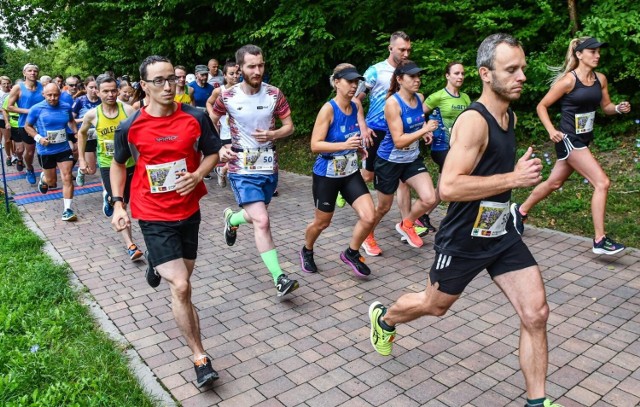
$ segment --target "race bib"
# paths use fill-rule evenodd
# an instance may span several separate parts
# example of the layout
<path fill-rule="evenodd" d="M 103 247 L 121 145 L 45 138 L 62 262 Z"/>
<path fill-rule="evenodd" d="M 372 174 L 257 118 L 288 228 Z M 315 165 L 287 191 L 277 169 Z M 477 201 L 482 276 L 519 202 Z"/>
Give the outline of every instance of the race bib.
<path fill-rule="evenodd" d="M 176 182 L 179 178 L 178 174 L 187 171 L 186 161 L 184 158 L 176 161 L 162 164 L 150 165 L 146 165 L 146 169 L 148 177 L 151 193 L 164 193 L 172 191 L 176 189 Z"/>
<path fill-rule="evenodd" d="M 481 201 L 480 204 L 477 217 L 470 235 L 476 237 L 494 238 L 506 234 L 506 227 L 509 220 L 510 213 L 509 208 L 509 202 L 504 203 L 487 201 Z"/>
<path fill-rule="evenodd" d="M 240 154 L 240 162 L 243 170 L 250 171 L 273 171 L 275 158 L 274 155 L 274 150 L 270 148 L 246 149 Z"/>
<path fill-rule="evenodd" d="M 412 151 L 418 149 L 419 145 L 419 140 L 416 140 L 408 146 L 404 148 L 399 149 L 399 151 Z"/>
<path fill-rule="evenodd" d="M 345 155 L 335 156 L 328 162 L 327 168 L 326 177 L 333 178 L 338 178 L 345 177 L 352 174 L 358 170 L 358 165 L 357 156 L 356 152 L 352 152 Z"/>
<path fill-rule="evenodd" d="M 105 155 L 108 156 L 114 156 L 115 149 L 115 145 L 113 140 L 103 140 L 103 150 Z"/>
<path fill-rule="evenodd" d="M 575 114 L 575 134 L 580 134 L 587 133 L 592 131 L 595 119 L 595 111 L 593 112 L 583 113 L 579 113 Z"/>
<path fill-rule="evenodd" d="M 57 144 L 65 142 L 67 142 L 67 137 L 65 129 L 61 129 L 59 130 L 47 131 L 46 134 L 46 138 L 49 142 L 51 144 Z"/>
<path fill-rule="evenodd" d="M 88 137 L 87 140 L 95 140 L 97 139 L 96 132 L 95 128 L 93 127 L 89 129 L 87 133 L 88 133 Z"/>

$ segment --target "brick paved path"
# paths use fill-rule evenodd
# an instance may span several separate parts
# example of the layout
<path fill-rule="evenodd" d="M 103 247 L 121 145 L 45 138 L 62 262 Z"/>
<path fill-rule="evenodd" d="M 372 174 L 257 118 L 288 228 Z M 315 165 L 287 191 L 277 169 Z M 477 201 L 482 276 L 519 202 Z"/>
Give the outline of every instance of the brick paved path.
<path fill-rule="evenodd" d="M 433 255 L 433 236 L 421 250 L 401 243 L 393 227 L 395 208 L 380 225 L 377 234 L 385 256 L 366 259 L 374 274 L 370 280 L 356 280 L 337 256 L 346 246 L 356 217 L 350 208 L 337 209 L 333 225 L 322 234 L 315 249 L 320 274 L 308 276 L 299 271 L 298 251 L 303 243 L 303 231 L 313 212 L 309 177 L 282 172 L 279 191 L 270 208 L 275 241 L 285 270 L 300 280 L 301 287 L 289 300 L 277 300 L 271 278 L 255 251 L 251 226 L 240 226 L 237 245 L 228 249 L 223 241 L 221 213 L 226 206 L 235 206 L 232 193 L 207 180 L 210 194 L 203 199 L 199 255 L 193 280 L 193 300 L 199 310 L 204 343 L 221 377 L 212 390 L 200 391 L 195 387 L 190 352 L 175 325 L 169 304 L 169 289 L 164 282 L 157 290 L 147 286 L 143 276 L 145 264 L 131 264 L 120 241 L 101 211 L 101 196 L 98 192 L 79 196 L 73 202 L 80 221 L 68 225 L 60 220 L 62 202 L 58 200 L 29 204 L 24 207 L 95 299 L 161 381 L 184 406 L 419 406 L 522 406 L 524 383 L 518 368 L 518 320 L 509 303 L 485 274 L 475 280 L 445 318 L 425 318 L 399 327 L 393 357 L 380 357 L 370 348 L 367 309 L 375 298 L 388 305 L 403 293 L 422 290 Z M 637 406 L 640 402 L 640 252 L 634 249 L 613 257 L 592 255 L 589 240 L 545 230 L 527 229 L 525 240 L 542 267 L 551 311 L 549 322 L 549 396 L 566 406 Z M 8 183 L 14 193 L 34 191 L 23 179 Z M 137 223 L 134 229 L 135 242 L 142 242 Z M 439 221 L 443 212 L 435 213 L 435 222 Z M 91 175 L 86 183 L 98 181 Z"/>

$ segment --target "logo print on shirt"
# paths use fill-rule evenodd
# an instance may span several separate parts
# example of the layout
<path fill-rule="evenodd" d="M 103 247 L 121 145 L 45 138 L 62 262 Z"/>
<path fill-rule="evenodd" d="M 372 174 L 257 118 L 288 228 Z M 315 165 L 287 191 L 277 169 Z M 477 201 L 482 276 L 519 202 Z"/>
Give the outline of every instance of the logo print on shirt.
<path fill-rule="evenodd" d="M 161 137 L 156 138 L 156 142 L 170 142 L 174 141 L 178 139 L 178 136 L 174 135 L 173 136 L 169 136 Z"/>

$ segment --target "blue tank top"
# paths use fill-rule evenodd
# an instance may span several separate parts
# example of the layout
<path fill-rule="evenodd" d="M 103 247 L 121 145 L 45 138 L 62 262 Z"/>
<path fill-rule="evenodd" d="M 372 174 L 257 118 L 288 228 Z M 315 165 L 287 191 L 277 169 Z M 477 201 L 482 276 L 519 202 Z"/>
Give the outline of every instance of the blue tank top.
<path fill-rule="evenodd" d="M 195 106 L 199 108 L 206 108 L 206 102 L 213 92 L 214 88 L 210 83 L 206 83 L 204 87 L 199 86 L 195 80 L 188 85 L 194 89 L 193 97 L 195 104 Z"/>
<path fill-rule="evenodd" d="M 334 143 L 343 142 L 353 136 L 360 136 L 360 131 L 357 119 L 358 111 L 355 102 L 350 102 L 352 111 L 350 115 L 346 115 L 333 100 L 329 101 L 333 109 L 333 119 L 326 136 L 325 141 Z M 358 150 L 343 150 L 336 152 L 319 154 L 315 162 L 313 169 L 313 173 L 320 176 L 327 176 L 327 171 L 328 167 L 335 157 L 340 156 L 345 156 L 351 153 L 354 153 Z"/>
<path fill-rule="evenodd" d="M 407 147 L 400 149 L 396 148 L 389 130 L 388 129 L 385 137 L 381 143 L 377 152 L 378 156 L 388 161 L 396 163 L 409 163 L 415 161 L 419 154 L 419 140 L 417 140 Z M 397 92 L 392 95 L 396 99 L 401 109 L 401 117 L 403 125 L 403 133 L 408 134 L 416 132 L 424 125 L 425 118 L 421 101 L 417 93 L 415 96 L 417 102 L 415 107 L 411 107 L 404 102 Z"/>
<path fill-rule="evenodd" d="M 20 97 L 17 101 L 17 107 L 22 108 L 29 109 L 36 104 L 44 100 L 44 96 L 42 95 L 43 87 L 40 82 L 36 82 L 36 89 L 32 91 L 27 88 L 24 83 L 20 83 L 21 93 Z M 18 127 L 24 127 L 27 119 L 27 114 L 19 113 Z"/>

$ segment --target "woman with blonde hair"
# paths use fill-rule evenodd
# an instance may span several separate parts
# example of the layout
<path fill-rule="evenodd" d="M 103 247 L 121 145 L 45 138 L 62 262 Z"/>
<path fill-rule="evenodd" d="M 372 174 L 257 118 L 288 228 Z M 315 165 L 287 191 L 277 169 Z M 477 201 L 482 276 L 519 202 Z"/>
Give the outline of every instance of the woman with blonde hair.
<path fill-rule="evenodd" d="M 601 73 L 595 71 L 600 61 L 600 49 L 608 44 L 591 37 L 583 37 L 570 41 L 564 64 L 552 82 L 550 89 L 537 106 L 537 114 L 555 145 L 557 160 L 548 179 L 537 186 L 526 200 L 520 205 L 514 203 L 511 207 L 512 217 L 517 231 L 522 235 L 527 214 L 537 203 L 562 186 L 571 174 L 575 171 L 584 176 L 595 189 L 591 201 L 591 210 L 595 233 L 592 251 L 597 254 L 614 254 L 624 250 L 625 246 L 606 236 L 604 222 L 606 203 L 610 181 L 588 147 L 594 136 L 593 129 L 597 107 L 600 106 L 603 112 L 608 115 L 629 113 L 631 109 L 629 102 L 625 101 L 615 104 L 610 100 L 607 78 Z M 559 129 L 555 127 L 550 118 L 547 108 L 560 101 L 561 116 Z"/>

